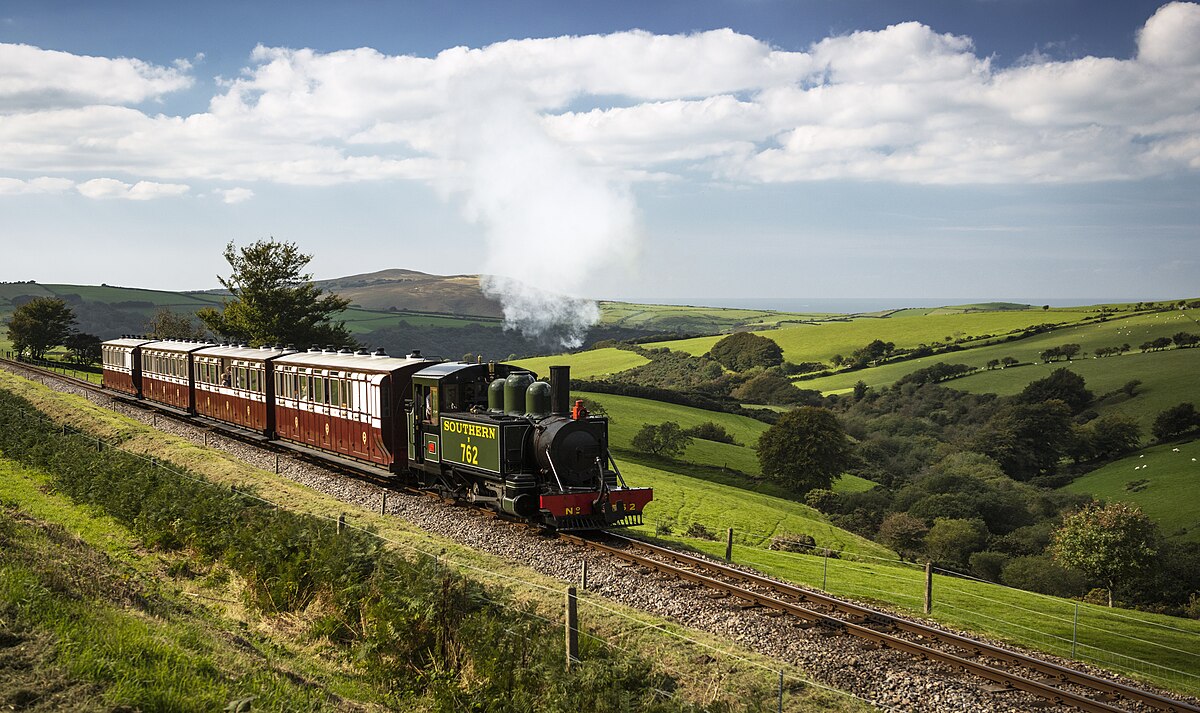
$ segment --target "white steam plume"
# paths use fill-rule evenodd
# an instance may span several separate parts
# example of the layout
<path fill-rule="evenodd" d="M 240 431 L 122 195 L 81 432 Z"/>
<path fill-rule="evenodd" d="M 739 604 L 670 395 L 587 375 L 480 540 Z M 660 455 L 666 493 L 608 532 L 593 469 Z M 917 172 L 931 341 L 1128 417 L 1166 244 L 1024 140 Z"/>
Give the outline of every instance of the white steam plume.
<path fill-rule="evenodd" d="M 599 309 L 593 301 L 576 297 L 588 282 L 616 265 L 630 260 L 637 250 L 636 207 L 628 185 L 583 162 L 546 134 L 540 115 L 515 92 L 503 92 L 493 86 L 481 91 L 463 92 L 468 114 L 462 114 L 455 131 L 456 155 L 465 168 L 464 209 L 468 219 L 484 226 L 488 251 L 482 285 L 485 294 L 501 301 L 507 328 L 518 329 L 522 334 L 575 348 L 581 344 L 588 328 L 599 321 Z"/>

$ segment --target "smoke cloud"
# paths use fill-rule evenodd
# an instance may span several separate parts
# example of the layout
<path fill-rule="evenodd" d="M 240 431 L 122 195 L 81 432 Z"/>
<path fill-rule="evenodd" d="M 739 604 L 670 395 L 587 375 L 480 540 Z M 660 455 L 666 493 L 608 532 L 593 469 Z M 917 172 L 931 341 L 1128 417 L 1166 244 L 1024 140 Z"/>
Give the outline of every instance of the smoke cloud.
<path fill-rule="evenodd" d="M 473 82 L 474 91 L 464 92 L 464 107 L 455 136 L 456 157 L 463 167 L 463 183 L 457 186 L 468 219 L 484 228 L 488 252 L 481 284 L 485 294 L 502 302 L 506 326 L 527 336 L 570 348 L 579 346 L 600 315 L 596 302 L 578 297 L 589 285 L 598 286 L 607 270 L 632 260 L 638 245 L 637 210 L 627 181 L 588 163 L 547 134 L 544 120 L 531 102 L 522 101 L 519 90 L 497 91 L 494 86 L 481 91 Z"/>

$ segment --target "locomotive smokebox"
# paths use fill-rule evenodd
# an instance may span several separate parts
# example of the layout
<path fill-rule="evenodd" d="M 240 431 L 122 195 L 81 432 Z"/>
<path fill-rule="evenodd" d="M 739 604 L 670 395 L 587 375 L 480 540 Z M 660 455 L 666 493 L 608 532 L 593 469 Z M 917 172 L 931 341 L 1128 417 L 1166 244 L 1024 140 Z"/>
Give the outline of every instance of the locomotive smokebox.
<path fill-rule="evenodd" d="M 570 366 L 550 366 L 551 403 L 551 414 L 559 416 L 568 416 L 570 412 Z"/>

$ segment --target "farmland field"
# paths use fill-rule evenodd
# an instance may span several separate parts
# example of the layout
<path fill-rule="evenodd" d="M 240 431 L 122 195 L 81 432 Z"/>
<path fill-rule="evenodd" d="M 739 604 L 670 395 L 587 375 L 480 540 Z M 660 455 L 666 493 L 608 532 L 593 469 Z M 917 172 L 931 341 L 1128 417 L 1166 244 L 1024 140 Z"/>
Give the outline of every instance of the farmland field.
<path fill-rule="evenodd" d="M 613 348 L 603 348 L 557 356 L 529 358 L 515 361 L 511 363 L 534 372 L 544 379 L 549 375 L 549 366 L 562 365 L 571 366 L 571 378 L 587 379 L 609 375 L 648 363 L 648 359 L 632 351 Z"/>
<path fill-rule="evenodd" d="M 792 313 L 729 308 L 661 305 L 614 302 L 600 302 L 601 320 L 604 325 L 657 330 L 662 331 L 714 333 L 739 329 L 756 329 L 769 328 L 783 323 L 807 321 L 831 316 L 826 314 Z"/>
<path fill-rule="evenodd" d="M 893 313 L 886 317 L 860 317 L 783 326 L 778 329 L 755 332 L 777 342 L 783 350 L 785 360 L 797 363 L 809 361 L 828 363 L 837 353 L 846 356 L 876 339 L 893 343 L 899 348 L 913 348 L 923 343 L 934 344 L 957 340 L 981 338 L 985 335 L 1000 336 L 1042 323 L 1075 323 L 1097 316 L 1097 311 L 1089 308 L 1063 308 L 1044 311 L 1039 309 L 941 314 L 927 314 L 928 310 L 906 310 Z M 661 342 L 654 345 L 700 355 L 705 353 L 722 337 L 712 336 L 683 340 Z"/>
<path fill-rule="evenodd" d="M 1106 465 L 1079 478 L 1061 489 L 1069 492 L 1090 494 L 1105 501 L 1135 503 L 1158 524 L 1164 534 L 1195 542 L 1200 542 L 1200 496 L 1196 495 L 1196 487 L 1200 480 L 1200 439 L 1186 443 L 1160 445 L 1145 449 L 1137 454 Z"/>

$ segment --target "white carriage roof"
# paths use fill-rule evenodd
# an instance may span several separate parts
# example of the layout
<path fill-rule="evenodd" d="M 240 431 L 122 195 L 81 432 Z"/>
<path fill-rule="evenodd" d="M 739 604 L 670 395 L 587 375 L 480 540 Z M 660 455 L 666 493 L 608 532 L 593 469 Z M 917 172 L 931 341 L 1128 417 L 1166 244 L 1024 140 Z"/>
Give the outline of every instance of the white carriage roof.
<path fill-rule="evenodd" d="M 102 346 L 119 347 L 130 348 L 140 346 L 154 341 L 154 340 L 143 338 L 133 338 L 125 337 L 123 338 L 108 340 L 102 343 Z"/>
<path fill-rule="evenodd" d="M 432 362 L 423 358 L 397 358 L 384 355 L 347 352 L 315 351 L 293 353 L 276 359 L 274 363 L 279 365 L 331 370 L 338 370 L 377 373 L 388 373 L 409 367 L 418 367 Z"/>
<path fill-rule="evenodd" d="M 208 342 L 176 340 L 165 340 L 161 341 L 153 341 L 142 345 L 144 350 L 150 350 L 183 353 L 194 352 L 203 348 L 215 346 L 214 344 Z"/>
<path fill-rule="evenodd" d="M 296 350 L 283 349 L 275 347 L 252 347 L 228 345 L 205 347 L 195 352 L 196 356 L 231 358 L 252 361 L 267 361 L 284 355 L 295 354 Z"/>

